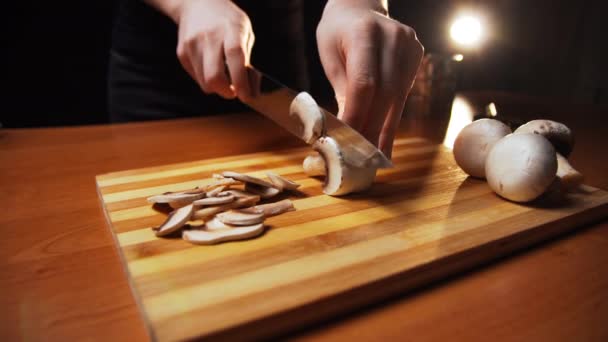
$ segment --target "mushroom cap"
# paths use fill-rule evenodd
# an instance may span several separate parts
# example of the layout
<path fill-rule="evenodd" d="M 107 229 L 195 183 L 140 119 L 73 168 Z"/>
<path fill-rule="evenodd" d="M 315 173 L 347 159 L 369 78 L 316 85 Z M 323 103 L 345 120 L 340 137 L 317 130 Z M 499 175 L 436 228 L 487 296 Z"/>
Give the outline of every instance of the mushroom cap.
<path fill-rule="evenodd" d="M 325 194 L 336 196 L 345 195 L 350 193 L 364 190 L 370 187 L 375 179 L 376 167 L 358 167 L 346 163 L 343 155 L 336 141 L 330 137 L 321 137 L 314 143 L 313 148 L 318 151 L 325 161 L 326 169 L 326 176 L 323 190 Z"/>
<path fill-rule="evenodd" d="M 570 129 L 565 124 L 550 120 L 532 120 L 517 128 L 514 133 L 518 134 L 523 133 L 531 133 L 538 134 L 543 136 L 552 143 L 557 152 L 561 153 L 563 156 L 568 157 L 574 146 L 574 138 Z"/>
<path fill-rule="evenodd" d="M 522 134 L 510 134 L 494 144 L 486 159 L 485 172 L 489 186 L 498 194 L 507 199 L 517 202 L 527 202 L 533 200 L 545 192 L 556 177 L 557 165 L 556 153 L 554 148 L 548 140 L 539 135 L 528 133 Z"/>
<path fill-rule="evenodd" d="M 473 122 L 465 127 L 458 135 L 454 143 L 453 152 L 455 160 L 459 167 L 465 172 L 474 177 L 485 178 L 485 162 L 488 154 L 493 145 L 499 140 L 505 136 L 511 133 L 511 129 L 506 125 L 498 120 L 490 119 L 481 119 Z"/>

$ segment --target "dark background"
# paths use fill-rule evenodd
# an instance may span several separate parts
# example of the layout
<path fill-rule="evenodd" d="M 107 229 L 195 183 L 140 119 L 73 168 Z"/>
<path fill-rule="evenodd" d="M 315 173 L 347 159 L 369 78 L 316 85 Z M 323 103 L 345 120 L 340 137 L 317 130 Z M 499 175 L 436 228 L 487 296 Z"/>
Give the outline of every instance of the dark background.
<path fill-rule="evenodd" d="M 483 48 L 470 58 L 465 58 L 466 77 L 462 81 L 460 89 L 489 89 L 556 97 L 563 101 L 591 104 L 608 104 L 608 70 L 608 40 L 604 36 L 604 18 L 608 5 L 602 0 L 573 1 L 569 0 L 505 0 L 479 1 L 430 0 L 426 1 L 391 1 L 391 15 L 415 28 L 428 53 L 457 53 L 448 42 L 448 26 L 453 14 L 463 7 L 474 6 L 481 8 L 491 26 L 491 35 Z M 104 123 L 108 121 L 106 107 L 106 79 L 107 59 L 116 0 L 100 1 L 20 2 L 13 3 L 2 15 L 2 72 L 3 90 L 0 97 L 0 121 L 6 127 L 23 127 Z M 314 39 L 314 31 L 320 17 L 324 1 L 306 0 L 309 66 L 313 97 L 328 98 L 332 93 L 319 64 Z"/>

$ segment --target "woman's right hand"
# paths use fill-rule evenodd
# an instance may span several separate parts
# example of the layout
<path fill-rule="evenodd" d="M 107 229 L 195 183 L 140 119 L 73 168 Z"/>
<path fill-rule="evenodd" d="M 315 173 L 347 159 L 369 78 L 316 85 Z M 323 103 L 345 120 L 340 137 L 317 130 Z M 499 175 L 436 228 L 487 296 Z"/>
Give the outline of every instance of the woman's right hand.
<path fill-rule="evenodd" d="M 215 93 L 227 99 L 248 97 L 252 93 L 246 68 L 249 64 L 251 51 L 255 39 L 251 23 L 247 14 L 229 0 L 183 0 L 175 14 L 174 19 L 179 27 L 178 35 L 177 56 L 183 67 L 207 94 Z"/>

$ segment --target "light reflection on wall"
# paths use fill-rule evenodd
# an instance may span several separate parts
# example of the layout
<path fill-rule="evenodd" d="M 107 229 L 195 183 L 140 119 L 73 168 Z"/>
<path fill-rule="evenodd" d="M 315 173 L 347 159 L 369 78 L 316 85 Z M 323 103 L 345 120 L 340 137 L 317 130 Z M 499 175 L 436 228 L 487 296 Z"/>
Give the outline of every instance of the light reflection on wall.
<path fill-rule="evenodd" d="M 467 125 L 473 121 L 474 114 L 471 106 L 464 97 L 457 95 L 456 96 L 452 104 L 451 114 L 448 126 L 444 140 L 443 145 L 448 148 L 452 149 L 455 140 L 459 132 Z"/>

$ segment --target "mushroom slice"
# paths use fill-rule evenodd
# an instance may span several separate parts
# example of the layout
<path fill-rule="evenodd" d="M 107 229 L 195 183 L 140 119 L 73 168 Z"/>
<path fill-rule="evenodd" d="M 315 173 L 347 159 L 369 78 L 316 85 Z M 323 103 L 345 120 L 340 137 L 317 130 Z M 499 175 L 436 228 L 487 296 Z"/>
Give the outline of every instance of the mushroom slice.
<path fill-rule="evenodd" d="M 182 238 L 190 243 L 202 245 L 207 245 L 216 244 L 222 242 L 241 240 L 256 237 L 264 232 L 264 224 L 260 223 L 252 226 L 235 227 L 230 229 L 224 229 L 211 231 L 207 230 L 187 230 L 182 233 Z"/>
<path fill-rule="evenodd" d="M 266 199 L 274 196 L 280 193 L 282 191 L 272 186 L 268 187 L 267 186 L 263 186 L 253 183 L 246 183 L 245 186 L 245 191 L 253 193 L 260 196 L 262 199 Z"/>
<path fill-rule="evenodd" d="M 260 223 L 264 221 L 264 214 L 261 212 L 256 212 L 237 210 L 230 210 L 217 214 L 216 217 L 225 224 L 239 226 L 245 226 Z"/>
<path fill-rule="evenodd" d="M 287 212 L 296 210 L 291 200 L 285 199 L 277 202 L 259 205 L 249 208 L 242 209 L 242 211 L 251 212 L 263 213 L 264 217 L 270 217 L 279 215 Z"/>
<path fill-rule="evenodd" d="M 570 129 L 565 124 L 550 120 L 533 120 L 516 129 L 514 133 L 516 134 L 525 133 L 532 133 L 542 135 L 552 143 L 557 152 L 561 153 L 563 156 L 568 157 L 572 150 L 574 145 L 574 138 Z"/>
<path fill-rule="evenodd" d="M 327 167 L 325 182 L 323 190 L 325 194 L 334 196 L 345 195 L 349 193 L 365 190 L 371 186 L 374 180 L 377 169 L 373 167 L 363 168 L 352 165 L 347 163 L 336 141 L 330 137 L 322 137 L 314 143 L 313 148 L 320 153 L 324 160 Z"/>
<path fill-rule="evenodd" d="M 317 153 L 308 156 L 304 159 L 303 163 L 303 167 L 304 171 L 307 175 L 312 177 L 315 176 L 324 176 L 326 173 L 326 169 L 325 162 L 322 156 Z"/>
<path fill-rule="evenodd" d="M 207 192 L 206 195 L 208 197 L 215 197 L 217 196 L 226 189 L 227 186 L 225 185 L 221 185 Z"/>
<path fill-rule="evenodd" d="M 567 159 L 559 153 L 557 153 L 557 177 L 559 177 L 561 186 L 568 191 L 576 189 L 580 185 L 581 185 L 584 179 L 583 175 L 571 166 Z"/>
<path fill-rule="evenodd" d="M 165 236 L 174 232 L 178 230 L 184 226 L 191 218 L 193 213 L 193 206 L 194 205 L 190 204 L 175 210 L 169 214 L 164 223 L 157 228 L 153 228 L 156 236 Z"/>
<path fill-rule="evenodd" d="M 199 199 L 205 196 L 204 192 L 200 193 L 193 194 L 177 193 L 164 193 L 166 194 L 152 196 L 147 198 L 148 203 L 161 203 L 182 202 L 186 202 L 190 203 L 195 200 Z"/>
<path fill-rule="evenodd" d="M 237 189 L 230 189 L 222 192 L 217 195 L 220 196 L 234 195 L 236 198 L 239 198 L 260 197 L 257 195 L 252 193 Z"/>
<path fill-rule="evenodd" d="M 221 174 L 225 177 L 243 182 L 247 184 L 256 184 L 265 187 L 274 187 L 274 185 L 266 181 L 259 178 L 239 173 L 230 171 L 226 171 Z"/>
<path fill-rule="evenodd" d="M 525 133 L 523 134 L 511 134 L 498 141 L 490 151 L 487 157 L 485 168 L 485 172 L 488 183 L 492 190 L 504 198 L 517 202 L 527 202 L 535 199 L 545 192 L 554 181 L 556 177 L 557 166 L 556 151 L 549 141 L 540 135 Z"/>
<path fill-rule="evenodd" d="M 217 206 L 212 206 L 197 210 L 192 214 L 193 218 L 198 219 L 206 220 L 216 215 L 217 214 L 227 210 L 241 208 L 251 206 L 256 204 L 260 200 L 260 196 L 251 196 L 246 198 L 239 198 L 234 201 L 233 202 Z"/>
<path fill-rule="evenodd" d="M 211 231 L 224 230 L 233 228 L 235 227 L 226 224 L 220 220 L 216 216 L 212 218 L 205 222 L 205 230 Z"/>
<path fill-rule="evenodd" d="M 271 172 L 267 172 L 266 174 L 271 182 L 277 189 L 281 190 L 281 191 L 285 189 L 288 190 L 294 190 L 296 189 L 301 185 L 297 183 L 283 177 L 275 173 Z"/>
<path fill-rule="evenodd" d="M 234 195 L 228 194 L 225 196 L 220 196 L 203 198 L 192 202 L 193 205 L 198 206 L 209 206 L 225 204 L 233 202 L 236 199 Z"/>
<path fill-rule="evenodd" d="M 311 95 L 305 92 L 301 92 L 295 97 L 290 106 L 290 116 L 298 118 L 301 125 L 301 134 L 300 136 L 306 143 L 311 144 L 325 134 L 325 118 L 324 114 Z"/>
<path fill-rule="evenodd" d="M 204 188 L 207 192 L 211 191 L 216 188 L 224 186 L 224 187 L 228 186 L 241 184 L 242 183 L 237 180 L 232 178 L 221 178 L 223 179 L 218 179 L 215 181 L 209 184 Z"/>

